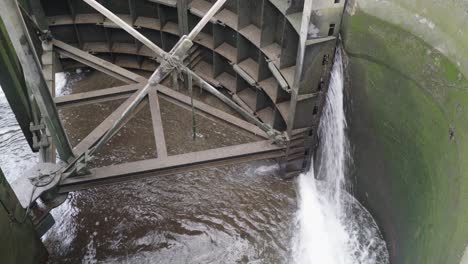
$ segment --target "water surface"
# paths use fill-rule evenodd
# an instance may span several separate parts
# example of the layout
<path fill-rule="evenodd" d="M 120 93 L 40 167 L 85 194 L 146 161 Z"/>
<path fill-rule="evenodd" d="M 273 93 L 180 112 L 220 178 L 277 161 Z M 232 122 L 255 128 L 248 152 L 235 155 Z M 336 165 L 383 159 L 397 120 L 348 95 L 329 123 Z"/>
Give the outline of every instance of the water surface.
<path fill-rule="evenodd" d="M 50 254 L 50 263 L 300 263 L 386 263 L 375 257 L 379 253 L 381 242 L 377 228 L 371 216 L 349 195 L 343 200 L 341 189 L 343 180 L 317 184 L 312 171 L 301 176 L 298 180 L 285 181 L 278 178 L 276 162 L 269 160 L 202 170 L 167 176 L 160 176 L 114 185 L 103 186 L 69 194 L 69 199 L 62 205 L 52 211 L 57 224 L 42 238 Z M 169 154 L 177 154 L 256 141 L 256 137 L 224 124 L 197 116 L 197 140 L 192 142 L 191 125 L 191 112 L 161 99 L 163 123 Z M 157 151 L 152 131 L 148 106 L 144 106 L 122 129 L 97 156 L 91 165 L 95 167 L 157 157 Z M 0 163 L 9 181 L 16 179 L 22 172 L 36 162 L 37 158 L 30 150 L 7 104 L 4 95 L 0 93 L 0 140 Z M 72 145 L 76 145 L 105 118 L 122 103 L 123 99 L 61 109 L 59 112 Z M 72 72 L 57 75 L 58 96 L 121 85 L 122 83 L 95 71 L 85 71 L 78 74 Z M 347 213 L 353 220 L 344 225 L 337 214 L 334 196 L 345 202 L 338 205 L 348 208 Z M 351 249 L 345 245 L 336 248 L 330 247 L 351 238 L 361 242 L 352 245 L 368 247 Z M 342 164 L 329 159 L 321 162 L 340 175 Z M 223 109 L 216 100 L 204 94 L 196 94 L 197 98 Z M 336 141 L 333 149 L 342 161 L 346 152 L 335 148 L 343 145 L 344 141 Z M 348 262 L 333 262 L 337 255 L 342 261 L 351 251 L 357 257 Z M 329 117 L 330 122 L 338 120 Z"/>
<path fill-rule="evenodd" d="M 47 235 L 44 241 L 51 254 L 51 263 L 270 263 L 287 263 L 290 256 L 291 226 L 296 207 L 296 198 L 294 181 L 282 181 L 277 175 L 275 161 L 260 161 L 240 165 L 220 167 L 168 176 L 160 176 L 123 184 L 104 186 L 70 194 L 70 199 L 53 213 L 59 222 Z M 257 138 L 227 125 L 197 116 L 197 139 L 193 142 L 191 131 L 191 112 L 169 102 L 161 100 L 162 115 L 169 155 L 177 154 L 256 141 Z M 157 157 L 157 152 L 151 126 L 149 109 L 146 105 L 109 143 L 97 156 L 92 166 L 101 166 Z M 124 100 L 116 100 L 108 102 L 62 109 L 60 113 L 71 142 L 74 146 Z M 59 77 L 65 85 L 57 94 L 67 94 L 92 90 L 89 86 L 100 88 L 120 85 L 93 71 L 79 74 L 68 73 Z M 213 100 L 204 95 L 196 94 L 198 98 Z"/>

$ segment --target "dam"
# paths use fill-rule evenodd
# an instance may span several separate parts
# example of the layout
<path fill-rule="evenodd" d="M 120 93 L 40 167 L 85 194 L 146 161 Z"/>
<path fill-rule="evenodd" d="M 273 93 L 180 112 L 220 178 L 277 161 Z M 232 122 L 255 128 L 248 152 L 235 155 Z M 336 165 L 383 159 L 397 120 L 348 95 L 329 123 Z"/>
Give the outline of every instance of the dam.
<path fill-rule="evenodd" d="M 4 263 L 126 263 L 465 263 L 467 256 L 467 131 L 468 61 L 467 2 L 428 1 L 322 0 L 318 1 L 242 0 L 106 0 L 28 1 L 2 0 L 0 15 L 1 54 L 0 73 L 1 146 L 0 165 L 3 170 L 0 193 L 2 242 L 0 252 Z"/>

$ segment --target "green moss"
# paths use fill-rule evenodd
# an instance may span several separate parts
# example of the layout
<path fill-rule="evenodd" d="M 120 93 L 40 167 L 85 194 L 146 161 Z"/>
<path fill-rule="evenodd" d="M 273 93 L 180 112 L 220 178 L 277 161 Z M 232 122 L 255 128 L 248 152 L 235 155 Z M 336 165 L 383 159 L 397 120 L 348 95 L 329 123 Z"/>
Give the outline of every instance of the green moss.
<path fill-rule="evenodd" d="M 467 188 L 468 126 L 468 82 L 456 65 L 435 49 L 417 37 L 397 27 L 372 16 L 358 11 L 355 15 L 345 17 L 343 31 L 344 45 L 349 58 L 349 67 L 351 79 L 350 95 L 353 103 L 351 118 L 351 142 L 355 148 L 355 159 L 356 195 L 372 212 L 381 226 L 389 245 L 393 263 L 458 263 L 467 241 L 468 233 L 468 196 L 463 190 Z"/>
<path fill-rule="evenodd" d="M 45 263 L 47 259 L 47 252 L 39 237 L 37 235 L 32 223 L 28 217 L 23 221 L 25 211 L 19 203 L 15 194 L 0 169 L 0 199 L 1 203 L 0 210 L 0 257 L 1 263 L 22 263 L 26 264 L 31 263 Z"/>

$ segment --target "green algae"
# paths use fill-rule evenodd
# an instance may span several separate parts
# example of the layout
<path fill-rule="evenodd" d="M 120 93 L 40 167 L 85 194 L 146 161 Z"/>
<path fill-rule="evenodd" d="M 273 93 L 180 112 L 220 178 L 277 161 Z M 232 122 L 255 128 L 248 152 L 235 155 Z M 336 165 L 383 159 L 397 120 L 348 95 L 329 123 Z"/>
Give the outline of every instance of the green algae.
<path fill-rule="evenodd" d="M 466 191 L 468 184 L 468 81 L 458 65 L 421 38 L 374 16 L 355 10 L 354 14 L 345 16 L 342 31 L 344 47 L 348 56 L 349 83 L 348 92 L 351 101 L 350 122 L 350 136 L 354 151 L 353 175 L 355 179 L 355 194 L 371 211 L 382 228 L 389 247 L 392 263 L 459 263 L 468 238 L 468 195 Z"/>

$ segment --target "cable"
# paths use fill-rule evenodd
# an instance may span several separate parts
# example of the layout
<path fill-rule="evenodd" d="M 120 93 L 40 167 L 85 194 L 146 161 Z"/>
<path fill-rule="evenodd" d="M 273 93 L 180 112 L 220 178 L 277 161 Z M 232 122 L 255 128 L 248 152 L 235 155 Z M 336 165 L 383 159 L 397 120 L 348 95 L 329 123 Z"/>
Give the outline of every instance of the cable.
<path fill-rule="evenodd" d="M 38 187 L 43 187 L 48 185 L 54 181 L 58 174 L 57 173 L 63 168 L 60 168 L 51 173 L 43 175 L 37 175 L 39 176 L 29 178 L 30 181 L 33 186 Z M 51 176 L 48 181 L 41 181 L 47 177 L 47 176 Z"/>

